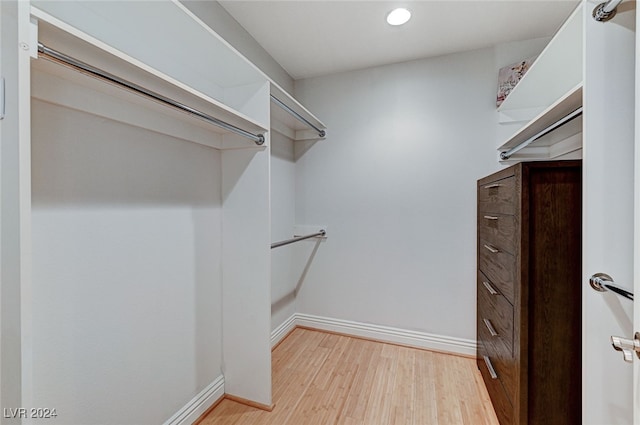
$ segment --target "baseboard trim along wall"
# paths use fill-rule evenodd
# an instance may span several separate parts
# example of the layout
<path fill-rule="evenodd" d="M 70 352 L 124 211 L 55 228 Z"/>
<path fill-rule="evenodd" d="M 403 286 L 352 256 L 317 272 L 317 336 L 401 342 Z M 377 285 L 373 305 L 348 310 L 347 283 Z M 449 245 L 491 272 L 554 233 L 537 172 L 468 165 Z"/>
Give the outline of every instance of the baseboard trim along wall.
<path fill-rule="evenodd" d="M 281 325 L 274 329 L 271 335 L 271 343 L 274 348 L 289 333 L 296 327 L 303 327 L 337 333 L 384 342 L 471 357 L 476 357 L 477 342 L 473 340 L 439 335 L 384 326 L 299 313 L 295 313 Z"/>
<path fill-rule="evenodd" d="M 224 397 L 224 376 L 222 374 L 206 387 L 173 416 L 164 423 L 164 425 L 190 425 L 197 421 L 206 412 L 219 401 Z"/>
<path fill-rule="evenodd" d="M 271 344 L 272 350 L 290 333 L 295 329 L 296 325 L 296 319 L 299 314 L 295 313 L 292 315 L 276 328 L 271 332 Z"/>

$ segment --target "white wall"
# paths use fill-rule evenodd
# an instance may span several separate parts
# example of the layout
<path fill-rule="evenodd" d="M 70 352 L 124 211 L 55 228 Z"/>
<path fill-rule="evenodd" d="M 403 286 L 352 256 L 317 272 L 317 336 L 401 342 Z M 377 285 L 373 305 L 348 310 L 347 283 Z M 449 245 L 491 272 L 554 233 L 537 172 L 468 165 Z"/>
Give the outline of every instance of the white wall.
<path fill-rule="evenodd" d="M 295 96 L 328 125 L 327 140 L 300 149 L 296 167 L 296 220 L 300 223 L 326 223 L 330 230 L 328 238 L 318 251 L 299 293 L 298 310 L 304 313 L 475 340 L 476 271 L 476 180 L 500 168 L 497 159 L 497 117 L 495 104 L 498 63 L 494 48 L 297 81 Z M 503 49 L 499 60 L 518 60 L 522 56 L 515 50 Z"/>
<path fill-rule="evenodd" d="M 34 100 L 33 105 L 33 299 L 33 406 L 56 407 L 58 418 L 47 422 L 67 425 L 121 423 L 155 424 L 164 422 L 221 374 L 221 178 L 220 153 L 215 150 Z"/>

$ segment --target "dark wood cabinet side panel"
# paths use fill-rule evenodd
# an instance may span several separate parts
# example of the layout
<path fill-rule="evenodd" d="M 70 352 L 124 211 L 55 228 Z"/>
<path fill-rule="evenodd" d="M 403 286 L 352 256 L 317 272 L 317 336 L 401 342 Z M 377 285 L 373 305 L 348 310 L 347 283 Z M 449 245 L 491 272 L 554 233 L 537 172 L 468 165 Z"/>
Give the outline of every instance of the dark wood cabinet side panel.
<path fill-rule="evenodd" d="M 570 167 L 551 170 L 529 169 L 529 244 L 528 379 L 528 413 L 529 423 L 568 425 L 581 423 L 581 251 L 581 207 L 582 203 L 581 180 L 581 167 Z"/>

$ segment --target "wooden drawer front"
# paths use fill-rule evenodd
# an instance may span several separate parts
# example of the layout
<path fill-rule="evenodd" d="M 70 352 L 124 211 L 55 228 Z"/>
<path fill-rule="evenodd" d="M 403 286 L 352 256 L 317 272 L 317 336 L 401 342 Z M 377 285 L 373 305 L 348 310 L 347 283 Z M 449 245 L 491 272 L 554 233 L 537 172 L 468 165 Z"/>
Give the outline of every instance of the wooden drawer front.
<path fill-rule="evenodd" d="M 484 357 L 488 357 L 488 353 L 484 348 L 483 344 L 479 342 L 478 347 L 478 355 L 477 364 L 486 386 L 498 419 L 501 425 L 509 425 L 513 424 L 514 410 L 512 405 L 504 390 L 504 389 L 499 379 L 492 378 L 488 367 Z"/>
<path fill-rule="evenodd" d="M 515 177 L 511 177 L 490 183 L 483 184 L 478 187 L 478 192 L 479 211 L 483 212 L 507 214 L 513 215 L 516 211 L 516 192 Z"/>
<path fill-rule="evenodd" d="M 487 356 L 488 356 L 507 396 L 512 403 L 514 401 L 516 392 L 516 366 L 514 358 L 511 355 L 499 350 L 494 342 L 495 338 L 490 336 L 489 332 L 483 329 L 484 325 L 479 322 L 478 329 L 478 333 L 479 343 L 482 343 Z"/>
<path fill-rule="evenodd" d="M 498 351 L 503 352 L 509 356 L 513 355 L 514 308 L 500 293 L 492 294 L 485 285 L 489 285 L 489 288 L 493 288 L 489 280 L 479 272 L 478 281 L 478 316 L 479 321 L 478 326 L 484 326 L 485 330 L 490 333 L 491 338 Z"/>
<path fill-rule="evenodd" d="M 514 256 L 495 247 L 487 241 L 481 240 L 479 246 L 479 268 L 490 280 L 494 287 L 504 295 L 511 304 L 514 304 L 514 285 L 516 273 L 516 265 Z"/>
<path fill-rule="evenodd" d="M 515 255 L 516 251 L 516 220 L 515 216 L 489 213 L 480 213 L 478 220 L 479 239 L 487 241 L 491 245 L 501 250 L 509 253 Z"/>

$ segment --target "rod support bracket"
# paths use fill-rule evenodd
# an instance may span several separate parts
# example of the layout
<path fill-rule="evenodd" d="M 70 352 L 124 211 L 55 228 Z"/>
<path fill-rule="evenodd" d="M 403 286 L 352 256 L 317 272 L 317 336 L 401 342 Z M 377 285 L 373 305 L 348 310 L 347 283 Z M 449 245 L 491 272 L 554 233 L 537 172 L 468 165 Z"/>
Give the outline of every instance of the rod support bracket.
<path fill-rule="evenodd" d="M 593 9 L 592 15 L 595 20 L 599 22 L 606 22 L 613 18 L 616 15 L 617 9 L 615 8 L 609 12 L 606 12 L 604 9 L 607 4 L 607 2 L 600 4 Z"/>
<path fill-rule="evenodd" d="M 597 273 L 592 275 L 589 281 L 591 287 L 595 290 L 599 292 L 606 292 L 607 290 L 605 286 L 604 287 L 604 282 L 609 282 L 613 283 L 613 279 L 608 275 L 604 273 Z"/>
<path fill-rule="evenodd" d="M 255 141 L 256 145 L 261 146 L 265 143 L 265 139 L 264 135 L 260 134 L 258 134 L 258 139 Z"/>
<path fill-rule="evenodd" d="M 506 151 L 500 152 L 500 156 L 499 154 L 501 160 L 508 160 L 510 158 L 510 154 L 509 156 Z"/>

